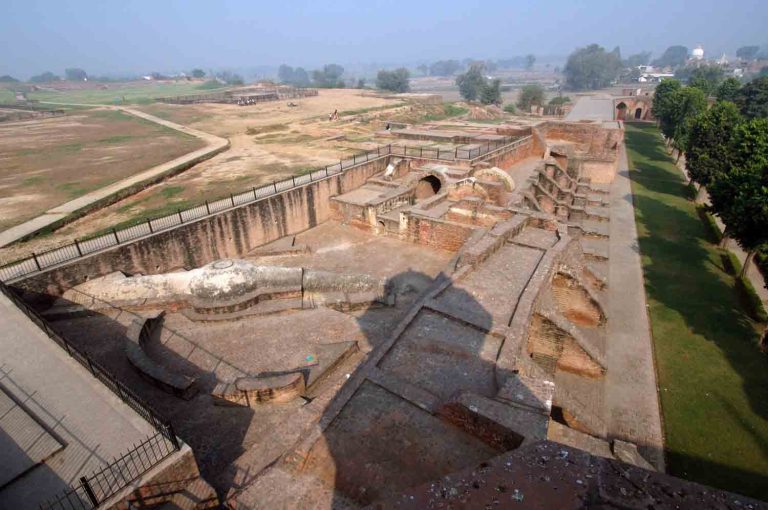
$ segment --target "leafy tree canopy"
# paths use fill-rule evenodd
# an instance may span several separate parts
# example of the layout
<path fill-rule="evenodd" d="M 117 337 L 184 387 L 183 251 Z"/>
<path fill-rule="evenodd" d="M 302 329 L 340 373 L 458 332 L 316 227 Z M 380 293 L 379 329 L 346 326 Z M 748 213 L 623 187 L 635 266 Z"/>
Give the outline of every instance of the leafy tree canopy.
<path fill-rule="evenodd" d="M 33 83 L 46 83 L 60 80 L 60 78 L 56 75 L 51 72 L 47 71 L 46 72 L 30 77 L 29 81 Z"/>
<path fill-rule="evenodd" d="M 0 77 L 0 83 L 15 83 L 19 82 L 19 80 L 9 75 L 3 75 L 1 76 Z"/>
<path fill-rule="evenodd" d="M 675 78 L 686 82 L 691 86 L 701 89 L 707 95 L 714 95 L 719 85 L 722 81 L 724 77 L 724 72 L 722 67 L 718 65 L 701 65 L 697 66 L 687 66 L 678 69 L 675 74 Z"/>
<path fill-rule="evenodd" d="M 431 64 L 429 68 L 429 74 L 433 76 L 452 76 L 462 68 L 461 64 L 456 60 L 441 60 Z"/>
<path fill-rule="evenodd" d="M 315 86 L 325 88 L 344 88 L 344 83 L 342 76 L 344 72 L 344 68 L 342 66 L 335 64 L 327 64 L 320 70 L 316 70 L 312 72 L 313 81 Z"/>
<path fill-rule="evenodd" d="M 708 110 L 695 117 L 691 122 L 689 138 L 686 153 L 686 165 L 692 180 L 703 186 L 709 186 L 713 180 L 726 173 L 730 169 L 732 157 L 732 139 L 735 129 L 744 120 L 735 104 L 728 102 L 718 102 Z"/>
<path fill-rule="evenodd" d="M 652 110 L 653 115 L 659 120 L 661 130 L 666 138 L 671 138 L 673 134 L 674 128 L 673 118 L 675 118 L 677 106 L 676 101 L 676 95 L 682 88 L 682 84 L 677 80 L 665 79 L 655 88 Z"/>
<path fill-rule="evenodd" d="M 522 111 L 529 112 L 532 105 L 539 106 L 544 105 L 544 89 L 539 84 L 530 84 L 522 87 L 520 94 L 518 98 L 517 105 Z"/>
<path fill-rule="evenodd" d="M 65 74 L 66 80 L 71 81 L 83 81 L 87 79 L 87 74 L 85 70 L 78 68 L 65 68 Z"/>
<path fill-rule="evenodd" d="M 536 59 L 535 55 L 531 54 L 527 54 L 525 58 L 526 60 L 526 69 L 529 70 L 533 69 Z"/>
<path fill-rule="evenodd" d="M 409 81 L 410 75 L 409 71 L 405 68 L 399 68 L 392 71 L 380 70 L 377 75 L 376 86 L 380 89 L 401 93 L 409 91 L 410 89 Z"/>
<path fill-rule="evenodd" d="M 294 68 L 283 64 L 278 68 L 278 78 L 282 84 L 283 83 L 300 87 L 304 87 L 308 86 L 310 82 L 308 73 L 301 67 Z"/>
<path fill-rule="evenodd" d="M 191 71 L 191 76 L 194 78 L 200 79 L 205 77 L 206 75 L 205 71 L 201 70 L 203 69 L 196 68 Z"/>
<path fill-rule="evenodd" d="M 626 60 L 624 60 L 623 65 L 626 67 L 635 67 L 639 66 L 646 65 L 650 62 L 651 56 L 651 51 L 646 51 L 628 56 Z"/>
<path fill-rule="evenodd" d="M 566 86 L 573 90 L 593 90 L 603 88 L 611 84 L 618 76 L 621 69 L 621 59 L 618 47 L 607 53 L 604 48 L 595 43 L 585 48 L 578 49 L 570 55 L 563 71 L 566 78 Z"/>
<path fill-rule="evenodd" d="M 688 147 L 691 125 L 693 119 L 707 109 L 707 100 L 705 94 L 701 89 L 694 87 L 684 87 L 677 92 L 675 99 L 677 106 L 673 120 L 674 125 L 672 138 L 674 147 L 680 151 L 685 151 Z"/>
<path fill-rule="evenodd" d="M 486 80 L 481 89 L 479 98 L 481 103 L 486 105 L 495 104 L 501 104 L 502 101 L 501 96 L 501 81 L 497 78 L 492 80 Z"/>
<path fill-rule="evenodd" d="M 714 209 L 727 226 L 729 235 L 738 241 L 744 249 L 751 252 L 768 242 L 768 166 L 754 162 L 742 167 L 736 167 L 722 177 L 715 180 L 709 188 L 710 197 Z"/>
<path fill-rule="evenodd" d="M 685 64 L 688 58 L 689 51 L 687 47 L 680 45 L 675 45 L 667 48 L 663 54 L 657 59 L 653 61 L 653 65 L 659 67 L 673 67 L 673 68 L 681 66 Z"/>
<path fill-rule="evenodd" d="M 764 118 L 768 117 L 768 76 L 757 78 L 743 86 L 739 91 L 735 100 L 743 115 L 748 118 Z"/>
<path fill-rule="evenodd" d="M 728 101 L 734 103 L 741 87 L 741 83 L 736 77 L 728 77 L 720 84 L 716 91 L 716 96 L 718 101 Z"/>
<path fill-rule="evenodd" d="M 458 85 L 461 96 L 468 101 L 473 101 L 478 99 L 486 81 L 482 64 L 473 64 L 466 72 L 457 76 L 456 83 Z"/>

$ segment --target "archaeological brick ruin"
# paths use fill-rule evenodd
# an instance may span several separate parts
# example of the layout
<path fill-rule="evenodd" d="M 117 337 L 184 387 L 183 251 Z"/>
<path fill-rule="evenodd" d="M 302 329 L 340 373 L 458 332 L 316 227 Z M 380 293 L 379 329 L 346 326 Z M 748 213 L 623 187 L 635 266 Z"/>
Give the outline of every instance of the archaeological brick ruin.
<path fill-rule="evenodd" d="M 151 222 L 112 234 L 102 247 L 77 245 L 64 260 L 34 260 L 7 267 L 3 298 L 23 309 L 83 377 L 96 377 L 117 393 L 126 409 L 110 420 L 141 422 L 166 448 L 153 469 L 98 501 L 105 508 L 159 508 L 263 508 L 497 508 L 551 508 L 554 500 L 578 509 L 589 501 L 604 508 L 729 508 L 730 495 L 664 476 L 663 446 L 652 363 L 632 347 L 631 330 L 611 312 L 622 290 L 610 261 L 615 252 L 616 208 L 628 191 L 616 185 L 626 168 L 621 122 L 541 120 L 517 124 L 464 123 L 455 127 L 396 125 L 378 133 L 378 148 L 305 175 L 179 213 L 165 225 Z M 629 95 L 616 105 L 628 117 L 649 115 L 643 98 Z M 649 362 L 646 377 L 627 384 L 626 371 Z M 88 479 L 68 499 L 88 498 L 97 481 Z M 63 442 L 49 434 L 51 449 Z M 55 490 L 43 500 L 63 497 Z M 11 497 L 29 497 L 21 488 Z"/>

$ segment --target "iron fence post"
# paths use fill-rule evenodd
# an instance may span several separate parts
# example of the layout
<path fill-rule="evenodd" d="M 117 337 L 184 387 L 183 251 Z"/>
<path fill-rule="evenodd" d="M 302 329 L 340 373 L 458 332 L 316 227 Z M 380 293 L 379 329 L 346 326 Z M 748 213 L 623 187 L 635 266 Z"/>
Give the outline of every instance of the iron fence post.
<path fill-rule="evenodd" d="M 233 194 L 231 192 L 230 195 L 230 200 L 233 208 L 235 206 Z"/>
<path fill-rule="evenodd" d="M 151 234 L 154 233 L 153 228 L 151 224 L 151 219 L 148 218 L 147 220 L 147 224 L 149 228 L 149 230 Z"/>
<path fill-rule="evenodd" d="M 183 218 L 180 209 L 177 209 L 177 213 L 181 224 L 182 222 L 183 224 Z"/>
<path fill-rule="evenodd" d="M 82 257 L 82 255 L 83 255 L 80 247 L 79 242 L 76 238 L 74 241 L 74 243 L 76 248 L 79 256 Z"/>
<path fill-rule="evenodd" d="M 92 488 L 91 487 L 89 482 L 85 476 L 81 476 L 79 480 L 81 485 L 83 488 L 89 500 L 94 507 L 94 508 L 99 506 L 99 502 Z"/>
<path fill-rule="evenodd" d="M 175 434 L 173 427 L 171 423 L 168 423 L 167 428 L 170 437 L 169 438 L 176 451 L 180 450 L 180 446 L 178 442 L 178 440 Z"/>
<path fill-rule="evenodd" d="M 120 244 L 119 238 L 117 234 L 117 232 L 115 228 L 112 228 L 112 232 L 114 236 L 116 243 L 116 244 Z"/>
<path fill-rule="evenodd" d="M 277 192 L 276 181 L 273 181 L 273 183 L 274 193 L 277 194 Z"/>
<path fill-rule="evenodd" d="M 296 187 L 295 178 L 295 176 L 293 176 L 291 177 L 292 181 L 292 186 L 295 187 Z M 326 175 L 327 173 L 327 166 L 326 168 Z"/>
<path fill-rule="evenodd" d="M 207 213 L 207 215 L 210 215 L 210 210 L 208 200 L 205 200 L 205 204 Z M 255 196 L 255 188 L 254 190 L 254 198 Z"/>

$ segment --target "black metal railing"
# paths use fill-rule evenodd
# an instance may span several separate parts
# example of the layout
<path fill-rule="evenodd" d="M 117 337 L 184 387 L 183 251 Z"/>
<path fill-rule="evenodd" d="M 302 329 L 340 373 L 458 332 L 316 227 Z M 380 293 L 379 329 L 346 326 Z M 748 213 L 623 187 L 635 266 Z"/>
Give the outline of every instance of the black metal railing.
<path fill-rule="evenodd" d="M 119 457 L 114 458 L 111 462 L 90 475 L 80 477 L 76 485 L 39 505 L 41 510 L 92 510 L 133 482 L 169 456 L 179 450 L 179 443 L 170 429 L 167 433 L 160 431 L 144 440 Z"/>
<path fill-rule="evenodd" d="M 118 230 L 113 229 L 106 233 L 84 240 L 76 240 L 70 244 L 38 253 L 33 252 L 29 257 L 0 266 L 0 281 L 8 282 L 43 270 L 70 261 L 162 231 L 171 229 L 186 223 L 242 205 L 252 203 L 301 186 L 339 174 L 351 168 L 382 157 L 395 156 L 416 159 L 438 160 L 447 162 L 463 160 L 471 161 L 503 148 L 510 149 L 529 141 L 532 137 L 528 136 L 520 138 L 506 137 L 502 140 L 490 142 L 467 149 L 445 149 L 391 144 L 363 153 L 305 174 L 270 183 L 238 194 L 231 194 L 225 198 L 210 202 L 206 200 L 203 204 L 161 217 L 148 219 L 141 223 Z"/>
<path fill-rule="evenodd" d="M 179 450 L 181 446 L 170 422 L 164 421 L 149 404 L 117 379 L 114 375 L 79 348 L 72 344 L 53 330 L 43 318 L 4 284 L 0 282 L 0 292 L 13 302 L 15 306 L 32 320 L 49 337 L 86 368 L 100 381 L 124 402 L 148 422 L 157 432 L 144 441 L 113 461 L 96 473 L 88 477 L 81 477 L 78 484 L 44 508 L 91 509 L 130 483 L 172 453 Z M 81 500 L 79 507 L 74 503 Z"/>

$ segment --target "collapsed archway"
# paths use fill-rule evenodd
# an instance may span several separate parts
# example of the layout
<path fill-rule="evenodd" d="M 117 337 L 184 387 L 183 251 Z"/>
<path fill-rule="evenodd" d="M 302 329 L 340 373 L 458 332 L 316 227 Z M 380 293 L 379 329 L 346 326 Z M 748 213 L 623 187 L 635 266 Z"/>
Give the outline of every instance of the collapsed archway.
<path fill-rule="evenodd" d="M 437 194 L 440 190 L 442 186 L 440 179 L 432 175 L 427 175 L 418 181 L 414 193 L 417 200 L 428 198 Z"/>
<path fill-rule="evenodd" d="M 623 101 L 616 106 L 617 113 L 616 111 L 616 116 L 617 120 L 625 120 L 626 116 L 627 106 Z"/>

